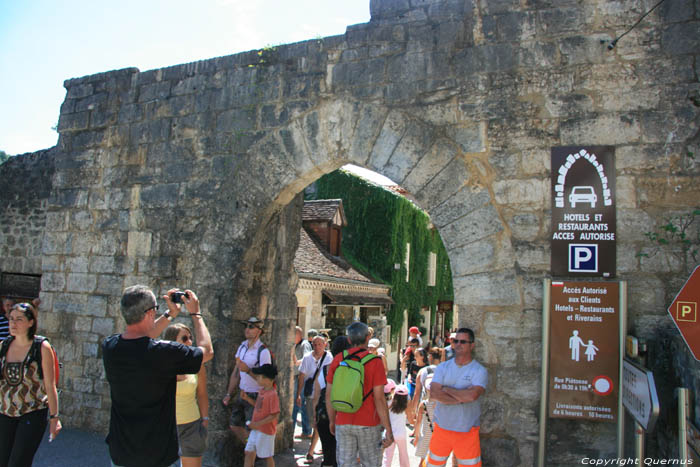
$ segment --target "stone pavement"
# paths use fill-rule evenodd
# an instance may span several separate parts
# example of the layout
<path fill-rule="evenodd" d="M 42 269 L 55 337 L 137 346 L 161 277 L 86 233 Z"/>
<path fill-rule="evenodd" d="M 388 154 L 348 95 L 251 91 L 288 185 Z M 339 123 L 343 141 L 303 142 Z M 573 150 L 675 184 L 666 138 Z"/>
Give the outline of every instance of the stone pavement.
<path fill-rule="evenodd" d="M 63 429 L 59 437 L 53 443 L 48 443 L 48 435 L 45 436 L 35 457 L 33 465 L 37 467 L 89 467 L 110 466 L 110 461 L 103 435 L 72 429 Z M 300 439 L 301 428 L 297 425 L 293 448 L 276 454 L 275 461 L 277 467 L 305 467 L 309 466 L 318 467 L 322 465 L 321 442 L 317 442 L 313 463 L 307 463 L 305 457 L 310 443 L 309 439 Z M 415 449 L 413 445 L 409 443 L 408 450 L 411 467 L 418 466 L 419 459 L 414 456 Z M 400 467 L 397 451 L 395 453 L 391 467 Z M 265 462 L 258 461 L 255 466 L 264 466 Z"/>

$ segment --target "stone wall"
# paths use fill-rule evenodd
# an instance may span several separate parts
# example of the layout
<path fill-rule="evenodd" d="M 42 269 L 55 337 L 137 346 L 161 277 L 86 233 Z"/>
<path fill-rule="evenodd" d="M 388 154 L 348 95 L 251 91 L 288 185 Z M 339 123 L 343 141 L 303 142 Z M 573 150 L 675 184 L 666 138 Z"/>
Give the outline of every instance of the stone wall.
<path fill-rule="evenodd" d="M 450 253 L 460 325 L 470 325 L 477 333 L 477 356 L 491 372 L 482 421 L 483 465 L 534 465 L 536 450 L 540 388 L 542 280 L 549 275 L 550 147 L 601 144 L 615 146 L 618 232 L 618 277 L 628 281 L 631 332 L 651 341 L 649 361 L 660 375 L 678 374 L 660 385 L 667 413 L 673 412 L 672 385 L 697 373 L 697 362 L 675 358 L 674 330 L 664 310 L 697 261 L 671 247 L 654 252 L 644 233 L 698 206 L 698 152 L 700 5 L 696 0 L 667 0 L 610 50 L 606 46 L 654 5 L 640 1 L 372 0 L 370 23 L 352 26 L 342 35 L 143 72 L 130 68 L 69 80 L 59 122 L 59 142 L 55 148 L 0 166 L 3 181 L 26 173 L 33 161 L 42 178 L 41 190 L 2 191 L 2 270 L 42 273 L 42 323 L 61 351 L 64 367 L 62 410 L 69 425 L 105 431 L 110 405 L 98 344 L 103 337 L 124 328 L 118 305 L 122 288 L 141 281 L 161 292 L 173 286 L 193 288 L 201 297 L 217 353 L 209 369 L 213 412 L 211 460 L 228 466 L 237 452 L 226 430 L 226 413 L 217 409 L 243 332 L 237 321 L 255 313 L 270 321 L 268 339 L 280 368 L 288 371 L 294 311 L 292 260 L 298 239 L 301 190 L 321 175 L 350 162 L 373 169 L 402 184 L 429 212 Z M 613 425 L 559 421 L 550 424 L 547 465 L 574 465 L 583 457 L 614 457 Z M 666 416 L 649 442 L 650 451 L 670 458 L 674 427 Z M 292 444 L 289 427 L 282 428 L 280 447 Z M 19 201 L 37 212 L 27 217 L 17 210 Z M 287 420 L 291 395 L 288 391 L 282 418 Z M 19 242 L 25 231 L 32 242 Z"/>

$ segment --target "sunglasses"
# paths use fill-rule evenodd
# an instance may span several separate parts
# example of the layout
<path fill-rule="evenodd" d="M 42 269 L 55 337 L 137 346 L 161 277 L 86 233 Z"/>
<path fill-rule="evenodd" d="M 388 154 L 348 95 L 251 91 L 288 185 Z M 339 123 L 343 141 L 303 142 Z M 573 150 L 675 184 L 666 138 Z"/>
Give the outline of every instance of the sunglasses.
<path fill-rule="evenodd" d="M 250 323 L 246 325 L 246 329 L 260 329 L 259 327 L 254 324 L 250 324 Z"/>
<path fill-rule="evenodd" d="M 192 339 L 189 335 L 185 335 L 181 337 L 181 341 L 182 343 L 191 342 L 192 340 Z"/>
<path fill-rule="evenodd" d="M 465 344 L 470 344 L 474 342 L 474 341 L 467 340 L 453 339 L 451 341 L 452 343 Z"/>
<path fill-rule="evenodd" d="M 157 312 L 159 309 L 159 305 L 157 304 L 154 305 L 144 310 L 144 314 L 145 313 L 153 309 L 155 309 Z"/>

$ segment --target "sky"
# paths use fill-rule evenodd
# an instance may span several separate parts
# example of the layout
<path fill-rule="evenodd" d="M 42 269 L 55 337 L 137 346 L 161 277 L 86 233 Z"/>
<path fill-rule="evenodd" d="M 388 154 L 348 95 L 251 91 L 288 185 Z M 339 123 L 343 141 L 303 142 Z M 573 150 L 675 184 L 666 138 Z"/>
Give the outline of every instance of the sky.
<path fill-rule="evenodd" d="M 64 80 L 127 67 L 135 67 L 143 71 L 266 47 L 343 34 L 347 26 L 370 21 L 369 0 L 94 0 L 0 0 L 0 149 L 12 155 L 49 148 L 56 145 L 58 134 L 51 128 L 57 126 L 60 107 L 65 97 Z"/>

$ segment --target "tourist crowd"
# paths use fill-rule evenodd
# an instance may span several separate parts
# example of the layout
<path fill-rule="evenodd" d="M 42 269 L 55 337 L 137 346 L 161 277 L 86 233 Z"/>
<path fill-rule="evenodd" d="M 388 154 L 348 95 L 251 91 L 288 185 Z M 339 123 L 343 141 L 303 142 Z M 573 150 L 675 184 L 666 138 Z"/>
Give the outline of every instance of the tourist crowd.
<path fill-rule="evenodd" d="M 310 439 L 306 462 L 313 463 L 315 447 L 320 439 L 324 466 L 389 467 L 397 451 L 401 467 L 410 466 L 407 444 L 413 443 L 420 466 L 444 466 L 451 454 L 458 465 L 481 466 L 479 441 L 480 397 L 484 394 L 488 378 L 485 368 L 472 357 L 476 339 L 471 329 L 461 327 L 443 338 L 440 334 L 425 343 L 419 329 L 411 326 L 406 344 L 400 351 L 396 369 L 389 370 L 386 353 L 371 327 L 357 320 L 331 342 L 325 332 L 297 327 L 291 357 L 294 374 L 294 397 L 293 424 L 301 423 L 301 437 Z M 170 289 L 162 297 L 166 309 L 160 316 L 158 298 L 149 287 L 138 285 L 125 289 L 121 299 L 121 312 L 126 324 L 122 332 L 105 338 L 101 345 L 106 378 L 109 384 L 112 405 L 107 443 L 113 467 L 170 466 L 179 460 L 183 467 L 201 466 L 207 443 L 210 410 L 205 363 L 213 358 L 213 347 L 197 295 L 191 290 Z M 0 315 L 0 466 L 29 466 L 48 427 L 50 442 L 61 430 L 57 384 L 60 368 L 55 350 L 44 336 L 37 335 L 39 300 L 17 302 L 5 296 Z M 243 447 L 244 466 L 252 467 L 258 457 L 269 467 L 274 467 L 275 439 L 280 410 L 276 381 L 278 374 L 273 355 L 261 339 L 265 332 L 265 322 L 254 316 L 243 322 L 245 339 L 235 351 L 235 362 L 222 403 L 230 410 L 229 428 Z M 172 323 L 181 313 L 191 321 L 191 327 L 182 322 Z"/>

